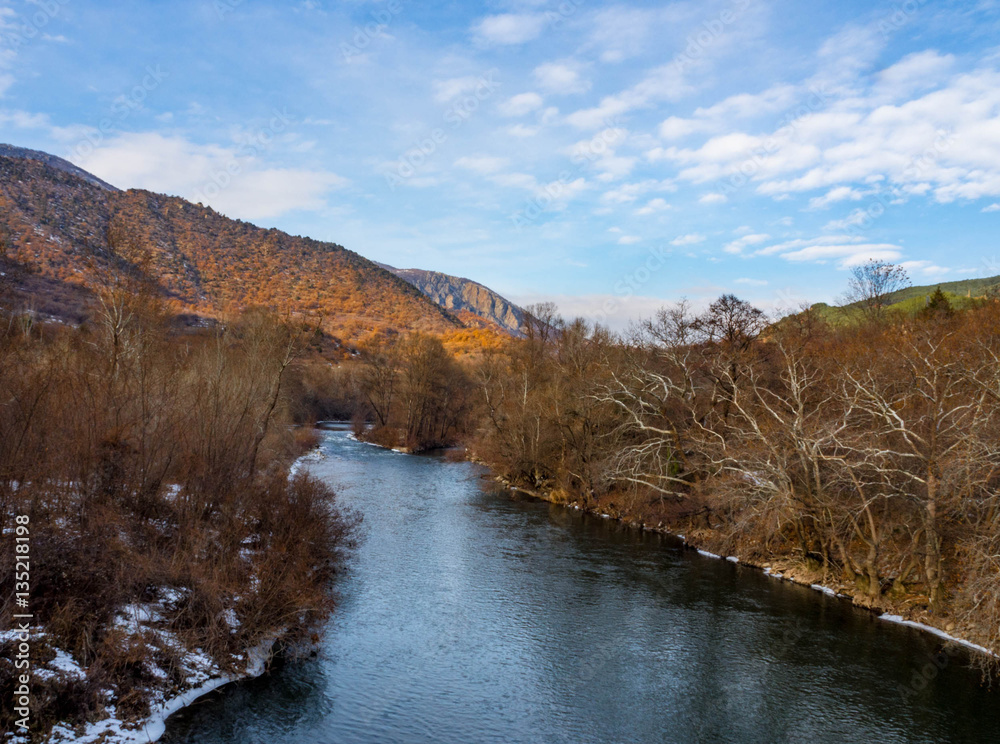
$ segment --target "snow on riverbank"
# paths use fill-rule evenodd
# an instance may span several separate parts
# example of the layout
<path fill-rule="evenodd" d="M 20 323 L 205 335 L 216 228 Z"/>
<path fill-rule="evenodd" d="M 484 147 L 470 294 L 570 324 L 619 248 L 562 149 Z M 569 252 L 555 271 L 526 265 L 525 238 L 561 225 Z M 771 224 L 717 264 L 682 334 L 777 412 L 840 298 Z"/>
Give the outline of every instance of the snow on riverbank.
<path fill-rule="evenodd" d="M 406 449 L 395 447 L 390 447 L 360 439 L 352 432 L 348 432 L 346 436 L 349 439 L 358 443 L 379 448 L 385 451 L 392 452 L 403 455 L 417 454 Z"/>
<path fill-rule="evenodd" d="M 127 722 L 120 719 L 113 704 L 106 705 L 107 718 L 74 728 L 65 723 L 55 724 L 47 740 L 53 744 L 133 744 L 156 741 L 164 734 L 168 717 L 202 696 L 232 681 L 259 676 L 265 669 L 277 637 L 269 638 L 237 660 L 245 664 L 243 674 L 225 674 L 201 649 L 187 649 L 172 632 L 160 626 L 165 608 L 162 602 L 130 605 L 118 612 L 114 625 L 127 644 L 140 637 L 151 649 L 157 646 L 173 649 L 184 677 L 181 691 L 171 694 L 164 690 L 153 691 L 149 718 L 139 722 Z M 32 668 L 33 686 L 87 679 L 87 671 L 66 651 L 51 644 L 50 638 L 43 628 L 35 627 L 28 631 L 31 644 L 36 648 L 48 648 L 55 657 L 46 662 L 36 661 Z M 157 666 L 151 655 L 143 662 L 151 676 L 167 681 L 170 675 Z M 0 644 L 19 638 L 19 630 L 0 631 Z M 26 736 L 9 734 L 3 740 L 15 744 L 28 744 Z M 176 596 L 164 589 L 161 594 L 168 603 Z M 108 703 L 113 702 L 113 690 L 104 690 Z"/>
<path fill-rule="evenodd" d="M 122 721 L 116 717 L 114 707 L 109 707 L 110 718 L 88 724 L 81 733 L 63 724 L 53 727 L 49 740 L 53 744 L 137 744 L 157 741 L 165 732 L 167 719 L 176 712 L 191 704 L 199 698 L 231 682 L 260 676 L 265 669 L 274 640 L 268 640 L 250 652 L 245 673 L 238 675 L 221 674 L 211 661 L 205 671 L 214 670 L 215 674 L 197 686 L 188 689 L 172 697 L 163 699 L 151 706 L 151 715 L 137 728 Z M 203 664 L 205 656 L 194 651 L 184 659 L 193 665 Z"/>
<path fill-rule="evenodd" d="M 917 629 L 934 635 L 947 641 L 957 644 L 993 657 L 998 657 L 993 652 L 986 648 L 977 644 L 953 636 L 944 631 L 929 625 L 905 619 L 902 616 L 887 614 L 880 615 L 880 619 L 884 621 Z"/>
<path fill-rule="evenodd" d="M 770 566 L 760 566 L 750 563 L 742 563 L 737 556 L 723 556 L 701 549 L 690 543 L 684 535 L 668 532 L 662 523 L 656 526 L 637 523 L 621 517 L 614 517 L 620 523 L 640 529 L 669 535 L 682 541 L 686 547 L 695 551 L 702 557 L 727 561 L 735 564 L 763 570 L 764 574 L 774 579 L 786 581 L 806 587 L 836 599 L 842 599 L 854 602 L 853 597 L 826 586 L 803 581 L 792 575 L 773 571 Z M 901 616 L 883 612 L 877 616 L 882 620 L 906 626 L 932 634 L 944 640 L 987 655 L 999 659 L 1000 655 L 980 645 L 952 635 L 943 630 L 927 624 L 905 619 Z M 568 508 L 605 519 L 612 518 L 609 514 L 584 507 L 575 502 L 561 504 Z M 544 495 L 518 488 L 498 477 L 498 482 L 513 490 L 520 491 L 540 500 L 555 503 Z"/>
<path fill-rule="evenodd" d="M 273 650 L 283 631 L 268 637 L 257 646 L 233 657 L 233 666 L 242 671 L 233 673 L 225 671 L 201 648 L 188 648 L 177 634 L 171 632 L 167 619 L 186 598 L 188 590 L 165 586 L 153 590 L 154 601 L 127 605 L 119 609 L 111 625 L 123 644 L 142 644 L 148 651 L 141 662 L 155 689 L 145 689 L 151 697 L 148 717 L 137 721 L 117 710 L 117 694 L 126 691 L 102 688 L 104 719 L 75 726 L 65 723 L 55 724 L 46 740 L 51 744 L 143 744 L 156 741 L 165 734 L 167 718 L 206 695 L 231 682 L 258 677 L 265 671 Z M 38 690 L 45 684 L 60 685 L 72 680 L 86 681 L 89 673 L 68 652 L 56 646 L 42 626 L 28 631 L 33 648 L 47 649 L 55 657 L 47 662 L 35 661 L 32 668 L 33 686 Z M 289 469 L 289 479 L 296 477 L 308 462 L 323 460 L 324 455 L 318 448 L 297 458 Z M 233 633 L 239 628 L 240 621 L 235 610 L 228 607 L 220 616 Z M 8 733 L 0 738 L 6 744 L 28 744 L 27 736 Z M 19 631 L 0 631 L 0 645 L 17 640 Z M 173 497 L 180 490 L 175 486 L 167 486 Z"/>
<path fill-rule="evenodd" d="M 290 481 L 296 477 L 307 462 L 317 462 L 323 459 L 324 456 L 319 446 L 296 459 L 290 467 L 288 476 Z"/>
<path fill-rule="evenodd" d="M 884 621 L 909 627 L 932 634 L 944 640 L 990 656 L 995 658 L 999 655 L 982 646 L 954 636 L 936 627 L 922 623 L 906 619 L 901 616 L 887 613 L 883 613 L 877 616 Z M 793 582 L 838 599 L 853 600 L 850 595 L 840 593 L 833 589 L 819 584 L 805 584 L 783 574 L 773 572 L 770 567 L 766 567 L 762 570 L 768 576 L 775 579 Z M 721 559 L 721 556 L 699 549 L 695 549 L 698 554 L 706 558 Z M 736 556 L 727 556 L 726 560 L 733 563 L 741 563 Z M 677 535 L 686 545 L 689 545 L 683 536 Z"/>

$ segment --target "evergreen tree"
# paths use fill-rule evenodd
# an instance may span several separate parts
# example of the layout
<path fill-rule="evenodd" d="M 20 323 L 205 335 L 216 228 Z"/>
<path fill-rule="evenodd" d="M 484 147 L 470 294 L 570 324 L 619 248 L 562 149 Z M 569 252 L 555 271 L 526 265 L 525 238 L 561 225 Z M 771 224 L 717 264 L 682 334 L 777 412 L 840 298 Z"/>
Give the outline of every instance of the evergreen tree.
<path fill-rule="evenodd" d="M 927 303 L 921 314 L 924 318 L 945 317 L 951 317 L 954 311 L 949 300 L 939 286 L 935 291 L 928 299 Z"/>

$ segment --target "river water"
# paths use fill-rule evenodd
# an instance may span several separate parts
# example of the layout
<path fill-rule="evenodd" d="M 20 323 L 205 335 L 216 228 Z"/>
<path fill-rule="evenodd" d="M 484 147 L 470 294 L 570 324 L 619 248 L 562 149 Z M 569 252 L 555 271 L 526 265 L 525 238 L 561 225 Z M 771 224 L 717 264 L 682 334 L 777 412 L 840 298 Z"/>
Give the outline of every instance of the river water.
<path fill-rule="evenodd" d="M 345 430 L 324 431 L 323 458 L 308 469 L 337 489 L 341 502 L 364 515 L 363 539 L 340 586 L 342 600 L 316 658 L 286 663 L 266 677 L 225 687 L 169 719 L 166 744 L 542 743 L 725 742 L 1000 742 L 1000 694 L 983 688 L 963 656 L 937 655 L 940 642 L 927 634 L 881 621 L 843 601 L 766 577 L 759 571 L 698 555 L 673 538 L 639 533 L 603 519 L 489 489 L 482 468 L 435 457 L 402 455 L 353 441 Z"/>

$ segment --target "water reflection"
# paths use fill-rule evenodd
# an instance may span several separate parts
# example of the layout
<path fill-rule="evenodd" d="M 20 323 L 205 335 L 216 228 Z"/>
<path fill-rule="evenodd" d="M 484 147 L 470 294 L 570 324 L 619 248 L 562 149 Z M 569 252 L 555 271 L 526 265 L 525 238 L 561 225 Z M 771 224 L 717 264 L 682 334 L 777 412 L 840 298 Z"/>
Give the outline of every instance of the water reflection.
<path fill-rule="evenodd" d="M 324 461 L 310 465 L 311 472 L 335 485 L 345 503 L 364 513 L 366 535 L 342 588 L 343 600 L 318 659 L 287 664 L 263 679 L 224 689 L 170 720 L 166 743 L 221 744 L 225 742 L 457 742 L 1000 742 L 1000 711 L 997 701 L 961 663 L 950 664 L 918 695 L 903 696 L 913 676 L 938 649 L 934 638 L 880 621 L 837 600 L 776 581 L 750 569 L 697 556 L 669 537 L 636 533 L 608 521 L 482 488 L 481 469 L 430 457 L 406 457 L 352 441 L 345 430 L 327 432 Z"/>

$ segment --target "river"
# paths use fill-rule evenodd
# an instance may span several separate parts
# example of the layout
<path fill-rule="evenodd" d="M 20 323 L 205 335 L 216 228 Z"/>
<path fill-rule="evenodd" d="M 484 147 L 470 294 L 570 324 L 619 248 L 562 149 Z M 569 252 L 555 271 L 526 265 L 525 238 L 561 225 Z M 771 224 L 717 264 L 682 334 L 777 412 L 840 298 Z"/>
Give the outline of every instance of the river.
<path fill-rule="evenodd" d="M 342 503 L 364 515 L 363 538 L 339 587 L 341 602 L 315 658 L 284 663 L 263 678 L 226 686 L 169 719 L 164 744 L 546 743 L 841 742 L 1000 742 L 1000 694 L 981 687 L 979 674 L 967 667 L 965 656 L 938 655 L 938 638 L 886 622 L 835 598 L 767 577 L 757 570 L 697 555 L 674 538 L 636 531 L 565 508 L 511 496 L 488 487 L 483 468 L 430 456 L 402 455 L 353 441 L 345 430 L 324 431 L 323 459 L 309 464 L 309 472 L 334 486 Z"/>

